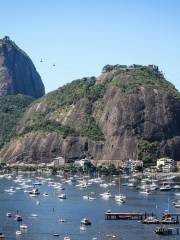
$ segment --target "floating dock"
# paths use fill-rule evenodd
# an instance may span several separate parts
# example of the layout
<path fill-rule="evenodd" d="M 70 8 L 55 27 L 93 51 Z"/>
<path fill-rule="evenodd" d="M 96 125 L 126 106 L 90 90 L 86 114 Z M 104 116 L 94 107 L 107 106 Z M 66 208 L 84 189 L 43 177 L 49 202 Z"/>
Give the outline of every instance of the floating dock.
<path fill-rule="evenodd" d="M 121 220 L 119 219 L 126 220 L 143 220 L 145 215 L 144 213 L 135 213 L 129 212 L 131 213 L 127 212 L 125 213 L 113 212 L 106 212 L 105 215 L 106 220 Z"/>
<path fill-rule="evenodd" d="M 177 220 L 164 220 L 150 221 L 146 221 L 142 220 L 141 223 L 144 224 L 169 224 L 167 225 L 174 224 L 179 224 L 179 221 Z"/>

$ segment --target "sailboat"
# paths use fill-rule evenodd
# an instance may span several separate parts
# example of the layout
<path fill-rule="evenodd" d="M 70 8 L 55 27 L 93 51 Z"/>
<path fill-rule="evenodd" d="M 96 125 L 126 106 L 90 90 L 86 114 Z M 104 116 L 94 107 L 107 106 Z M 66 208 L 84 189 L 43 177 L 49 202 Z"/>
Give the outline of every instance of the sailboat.
<path fill-rule="evenodd" d="M 119 177 L 119 194 L 115 195 L 115 201 L 121 203 L 125 202 L 126 198 L 126 196 L 120 193 L 120 175 Z"/>

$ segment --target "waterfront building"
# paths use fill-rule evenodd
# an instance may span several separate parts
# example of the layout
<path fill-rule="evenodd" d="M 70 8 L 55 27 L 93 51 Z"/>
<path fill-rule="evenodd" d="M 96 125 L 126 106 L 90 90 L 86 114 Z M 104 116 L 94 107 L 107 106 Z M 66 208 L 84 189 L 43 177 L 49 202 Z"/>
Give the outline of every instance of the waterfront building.
<path fill-rule="evenodd" d="M 156 165 L 157 169 L 165 173 L 167 173 L 171 172 L 175 170 L 177 166 L 176 161 L 172 160 L 174 159 L 166 158 L 161 158 L 157 160 Z"/>

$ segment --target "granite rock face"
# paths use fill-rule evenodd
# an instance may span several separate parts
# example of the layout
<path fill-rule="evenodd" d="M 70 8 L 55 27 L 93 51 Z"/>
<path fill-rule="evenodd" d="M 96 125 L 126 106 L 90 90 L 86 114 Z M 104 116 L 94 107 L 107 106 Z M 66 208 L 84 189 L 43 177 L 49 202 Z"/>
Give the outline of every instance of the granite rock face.
<path fill-rule="evenodd" d="M 96 161 L 107 162 L 126 161 L 129 159 L 141 159 L 145 162 L 155 160 L 157 157 L 168 156 L 180 161 L 180 95 L 173 85 L 167 81 L 157 67 L 152 65 L 146 66 L 133 65 L 128 67 L 123 65 L 107 65 L 103 70 L 102 74 L 94 80 L 79 80 L 57 90 L 49 94 L 33 104 L 27 109 L 20 121 L 16 129 L 18 137 L 12 140 L 1 149 L 0 156 L 1 161 L 10 162 L 16 161 L 39 162 L 51 162 L 55 157 L 60 156 L 64 157 L 68 162 L 86 156 L 90 156 Z M 63 131 L 66 130 L 66 136 L 62 136 Z"/>
<path fill-rule="evenodd" d="M 9 39 L 9 37 L 4 37 L 6 38 L 0 39 L 0 96 L 22 94 L 30 96 L 34 98 L 38 98 L 43 96 L 45 92 L 44 86 L 40 76 L 36 70 L 31 60 L 26 53 L 21 50 L 14 42 Z"/>

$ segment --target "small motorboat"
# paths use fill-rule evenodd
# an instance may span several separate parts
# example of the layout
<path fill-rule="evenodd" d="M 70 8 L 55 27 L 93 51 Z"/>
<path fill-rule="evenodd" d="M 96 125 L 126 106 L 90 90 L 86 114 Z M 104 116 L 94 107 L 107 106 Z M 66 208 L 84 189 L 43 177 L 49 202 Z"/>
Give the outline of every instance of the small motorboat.
<path fill-rule="evenodd" d="M 174 185 L 173 188 L 175 190 L 180 190 L 180 185 Z"/>
<path fill-rule="evenodd" d="M 172 230 L 174 229 L 170 228 L 157 227 L 155 230 L 155 233 L 159 235 L 172 235 L 173 231 Z"/>
<path fill-rule="evenodd" d="M 22 232 L 19 230 L 17 230 L 16 233 L 16 235 L 22 235 Z"/>
<path fill-rule="evenodd" d="M 133 187 L 131 188 L 136 187 L 136 184 L 132 182 L 130 182 L 129 184 L 128 182 L 128 187 Z"/>
<path fill-rule="evenodd" d="M 124 203 L 126 200 L 126 196 L 122 194 L 117 194 L 119 195 L 115 195 L 115 201 L 117 202 Z"/>
<path fill-rule="evenodd" d="M 6 192 L 12 194 L 10 193 L 15 193 L 16 192 L 14 187 L 12 187 L 8 189 L 3 190 Z"/>
<path fill-rule="evenodd" d="M 159 220 L 152 216 L 150 216 L 145 219 L 141 221 L 141 223 L 148 224 L 158 224 L 159 222 Z"/>
<path fill-rule="evenodd" d="M 95 200 L 96 198 L 94 193 L 92 191 L 90 194 L 86 195 L 83 196 L 83 199 L 86 200 Z"/>
<path fill-rule="evenodd" d="M 28 227 L 26 224 L 21 224 L 20 226 L 20 230 L 21 229 L 25 230 L 29 228 Z"/>
<path fill-rule="evenodd" d="M 48 196 L 48 194 L 49 193 L 45 192 L 44 191 L 43 196 Z"/>
<path fill-rule="evenodd" d="M 36 196 L 40 194 L 39 190 L 37 189 L 39 188 L 33 188 L 29 193 L 30 196 Z"/>
<path fill-rule="evenodd" d="M 62 223 L 65 222 L 65 219 L 60 218 L 58 221 Z"/>
<path fill-rule="evenodd" d="M 91 222 L 86 218 L 84 218 L 80 221 L 81 225 L 91 225 Z"/>
<path fill-rule="evenodd" d="M 71 240 L 69 236 L 65 236 L 64 239 L 65 240 Z"/>
<path fill-rule="evenodd" d="M 57 196 L 59 197 L 57 198 L 62 199 L 66 199 L 66 195 L 65 194 L 61 194 Z"/>
<path fill-rule="evenodd" d="M 19 222 L 23 220 L 22 219 L 21 215 L 17 214 L 15 216 L 15 220 Z"/>
<path fill-rule="evenodd" d="M 101 193 L 100 196 L 105 199 L 112 198 L 113 198 L 112 194 L 108 191 L 104 193 Z"/>
<path fill-rule="evenodd" d="M 55 237 L 59 237 L 61 235 L 57 233 L 54 233 L 53 236 Z"/>
<path fill-rule="evenodd" d="M 173 189 L 169 186 L 171 185 L 165 185 L 161 187 L 160 186 L 160 191 L 171 191 Z"/>
<path fill-rule="evenodd" d="M 0 234 L 0 240 L 5 240 L 5 236 L 1 233 Z"/>
<path fill-rule="evenodd" d="M 150 193 L 150 190 L 149 189 L 145 189 L 140 191 L 141 194 L 145 194 L 146 195 Z"/>
<path fill-rule="evenodd" d="M 10 218 L 11 216 L 12 218 L 12 215 L 9 211 L 8 213 L 7 211 L 6 216 Z"/>
<path fill-rule="evenodd" d="M 31 217 L 38 217 L 38 214 L 33 214 L 35 213 L 31 214 Z"/>
<path fill-rule="evenodd" d="M 180 201 L 179 203 L 175 203 L 174 206 L 176 208 L 180 208 Z"/>

